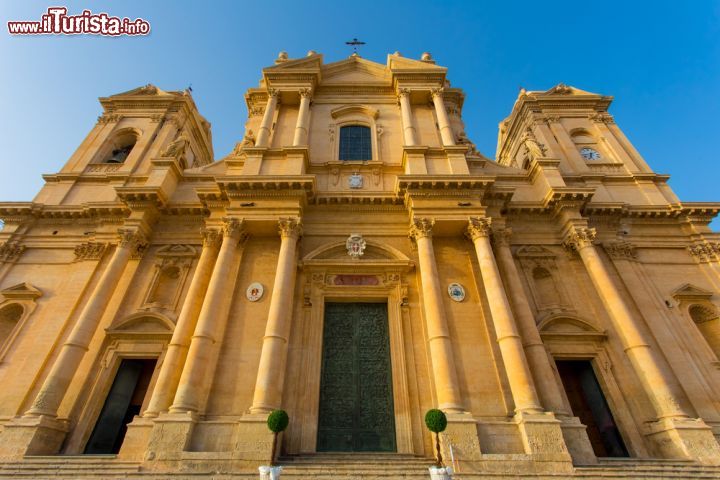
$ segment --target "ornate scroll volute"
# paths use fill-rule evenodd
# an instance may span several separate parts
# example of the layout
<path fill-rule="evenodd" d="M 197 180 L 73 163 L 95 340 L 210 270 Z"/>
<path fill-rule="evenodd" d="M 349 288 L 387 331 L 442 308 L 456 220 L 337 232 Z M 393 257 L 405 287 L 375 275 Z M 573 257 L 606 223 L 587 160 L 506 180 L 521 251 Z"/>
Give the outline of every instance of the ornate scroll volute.
<path fill-rule="evenodd" d="M 563 244 L 569 251 L 579 251 L 585 248 L 593 246 L 596 235 L 596 229 L 589 227 L 572 227 L 565 236 Z"/>

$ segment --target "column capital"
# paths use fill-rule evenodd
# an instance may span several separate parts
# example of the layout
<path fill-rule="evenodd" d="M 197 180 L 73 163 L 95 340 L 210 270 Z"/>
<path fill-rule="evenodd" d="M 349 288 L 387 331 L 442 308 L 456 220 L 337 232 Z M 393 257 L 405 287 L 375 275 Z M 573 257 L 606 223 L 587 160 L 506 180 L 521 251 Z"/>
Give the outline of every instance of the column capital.
<path fill-rule="evenodd" d="M 702 241 L 693 244 L 687 247 L 689 252 L 698 262 L 703 263 L 711 262 L 716 259 L 720 259 L 720 242 L 715 242 Z"/>
<path fill-rule="evenodd" d="M 247 236 L 244 220 L 236 218 L 228 217 L 223 218 L 222 233 L 223 238 L 228 237 L 240 241 L 244 240 Z"/>
<path fill-rule="evenodd" d="M 407 88 L 399 88 L 397 94 L 398 98 L 401 98 L 409 96 L 411 92 L 411 90 Z"/>
<path fill-rule="evenodd" d="M 283 238 L 291 238 L 295 239 L 299 238 L 302 234 L 302 225 L 298 218 L 287 217 L 289 218 L 280 218 L 278 221 L 279 235 Z"/>
<path fill-rule="evenodd" d="M 311 98 L 313 92 L 311 88 L 300 88 L 298 91 L 298 92 L 302 98 Z"/>
<path fill-rule="evenodd" d="M 423 218 L 414 218 L 410 226 L 410 236 L 416 240 L 420 238 L 432 237 L 432 231 L 435 221 L 434 219 L 425 217 Z"/>
<path fill-rule="evenodd" d="M 491 227 L 492 219 L 487 217 L 470 217 L 468 223 L 467 231 L 466 232 L 469 238 L 473 241 L 477 240 L 478 238 L 487 237 L 489 238 L 491 234 Z"/>
<path fill-rule="evenodd" d="M 274 88 L 269 88 L 268 91 L 269 99 L 273 98 L 277 98 L 279 95 L 279 90 Z"/>
<path fill-rule="evenodd" d="M 433 98 L 438 97 L 443 98 L 444 90 L 446 90 L 442 87 L 437 87 L 439 88 L 432 88 L 430 89 L 431 95 Z"/>
<path fill-rule="evenodd" d="M 218 247 L 221 242 L 222 236 L 219 230 L 214 228 L 203 228 L 201 231 L 203 247 Z"/>
<path fill-rule="evenodd" d="M 569 231 L 566 234 L 563 243 L 567 249 L 578 251 L 588 247 L 592 247 L 596 236 L 596 229 L 589 227 L 571 227 Z"/>
<path fill-rule="evenodd" d="M 147 244 L 147 239 L 145 235 L 137 229 L 131 228 L 121 228 L 117 230 L 119 235 L 118 244 L 120 248 L 126 248 L 134 252 L 132 254 L 137 254 L 143 250 Z"/>
<path fill-rule="evenodd" d="M 508 227 L 501 227 L 493 230 L 492 235 L 494 243 L 498 246 L 510 246 L 510 242 L 512 235 L 512 228 Z"/>
<path fill-rule="evenodd" d="M 17 242 L 5 242 L 0 244 L 0 262 L 11 262 L 17 260 L 26 248 L 24 245 L 21 245 Z"/>

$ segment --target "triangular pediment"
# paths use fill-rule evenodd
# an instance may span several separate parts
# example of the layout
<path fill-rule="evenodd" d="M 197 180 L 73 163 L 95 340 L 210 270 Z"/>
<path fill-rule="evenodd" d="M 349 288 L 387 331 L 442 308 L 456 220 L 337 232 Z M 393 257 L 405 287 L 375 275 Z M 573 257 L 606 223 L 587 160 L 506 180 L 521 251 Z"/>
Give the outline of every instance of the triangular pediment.
<path fill-rule="evenodd" d="M 306 57 L 295 59 L 289 59 L 272 66 L 262 69 L 265 71 L 272 71 L 295 70 L 316 69 L 320 69 L 322 66 L 323 58 L 321 54 L 314 54 Z"/>
<path fill-rule="evenodd" d="M 128 96 L 175 96 L 182 95 L 182 92 L 171 92 L 165 91 L 151 84 L 148 84 L 143 86 L 135 88 L 131 90 L 111 95 L 111 97 Z"/>
<path fill-rule="evenodd" d="M 0 292 L 6 299 L 18 299 L 33 300 L 41 296 L 42 296 L 42 292 L 27 282 L 24 282 L 5 289 Z"/>
<path fill-rule="evenodd" d="M 555 255 L 549 250 L 544 247 L 537 245 L 526 245 L 518 248 L 516 255 L 519 257 L 554 257 Z"/>
<path fill-rule="evenodd" d="M 436 72 L 446 72 L 447 68 L 438 66 L 432 62 L 427 62 L 420 60 L 413 59 L 393 54 L 388 56 L 387 65 L 387 69 L 398 70 L 424 70 Z"/>
<path fill-rule="evenodd" d="M 193 257 L 196 256 L 196 251 L 193 247 L 189 245 L 179 244 L 174 244 L 170 245 L 167 245 L 159 249 L 156 256 L 165 257 L 180 257 L 189 256 Z"/>
<path fill-rule="evenodd" d="M 713 293 L 691 284 L 684 284 L 673 292 L 672 295 L 675 299 L 679 300 L 688 299 L 708 299 L 712 297 Z"/>
<path fill-rule="evenodd" d="M 545 91 L 540 91 L 526 92 L 529 94 L 554 95 L 566 95 L 570 96 L 587 95 L 591 95 L 596 96 L 598 94 L 579 89 L 573 86 L 570 86 L 563 83 L 560 83 L 555 86 Z"/>
<path fill-rule="evenodd" d="M 347 82 L 358 83 L 384 83 L 389 84 L 391 80 L 390 72 L 386 69 L 384 65 L 358 57 L 351 57 L 347 59 L 325 65 L 322 70 L 323 84 L 334 84 Z"/>

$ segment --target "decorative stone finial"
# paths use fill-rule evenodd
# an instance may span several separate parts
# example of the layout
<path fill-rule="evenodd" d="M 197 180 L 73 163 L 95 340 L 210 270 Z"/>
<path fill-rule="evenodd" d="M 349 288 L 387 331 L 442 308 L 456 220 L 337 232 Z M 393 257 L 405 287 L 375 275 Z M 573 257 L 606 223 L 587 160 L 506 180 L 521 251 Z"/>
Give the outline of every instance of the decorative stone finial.
<path fill-rule="evenodd" d="M 307 56 L 310 56 L 315 55 L 318 53 L 314 50 L 310 50 L 307 52 Z"/>
<path fill-rule="evenodd" d="M 421 61 L 427 62 L 431 62 L 434 60 L 429 52 L 423 52 L 421 56 Z"/>
<path fill-rule="evenodd" d="M 276 64 L 281 63 L 288 61 L 288 53 L 285 51 L 280 51 L 277 58 L 275 61 Z"/>
<path fill-rule="evenodd" d="M 400 52 L 399 51 L 395 51 L 393 54 L 393 56 L 400 57 L 402 56 Z"/>

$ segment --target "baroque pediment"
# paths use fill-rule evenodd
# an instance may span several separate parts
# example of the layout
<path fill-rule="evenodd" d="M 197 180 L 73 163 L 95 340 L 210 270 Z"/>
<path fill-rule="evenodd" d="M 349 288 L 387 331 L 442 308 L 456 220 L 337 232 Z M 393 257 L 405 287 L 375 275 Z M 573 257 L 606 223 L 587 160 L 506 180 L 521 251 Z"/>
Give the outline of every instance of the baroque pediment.
<path fill-rule="evenodd" d="M 143 86 L 132 89 L 131 90 L 111 95 L 111 97 L 130 96 L 179 96 L 183 94 L 182 92 L 165 91 L 151 84 L 148 84 Z"/>
<path fill-rule="evenodd" d="M 153 312 L 146 313 L 142 312 L 131 315 L 121 320 L 114 324 L 111 328 L 107 329 L 108 334 L 112 335 L 125 334 L 171 334 L 174 329 L 174 323 L 169 319 L 163 315 Z"/>
<path fill-rule="evenodd" d="M 309 253 L 304 257 L 303 261 L 335 261 L 339 262 L 352 261 L 377 260 L 398 261 L 409 262 L 409 258 L 397 249 L 383 244 L 382 245 L 371 241 L 366 241 L 364 254 L 357 259 L 354 259 L 349 255 L 346 241 L 321 246 Z"/>
<path fill-rule="evenodd" d="M 5 289 L 0 292 L 6 299 L 33 300 L 42 296 L 42 292 L 27 282 L 24 282 Z"/>
<path fill-rule="evenodd" d="M 553 257 L 556 255 L 546 248 L 538 245 L 525 245 L 518 248 L 516 252 L 516 256 L 521 257 Z"/>
<path fill-rule="evenodd" d="M 538 329 L 542 336 L 557 335 L 580 336 L 586 336 L 590 338 L 604 338 L 607 334 L 589 321 L 581 319 L 576 316 L 571 316 L 564 314 L 555 314 L 540 320 L 538 324 Z"/>
<path fill-rule="evenodd" d="M 334 84 L 347 82 L 358 83 L 382 83 L 389 84 L 391 80 L 390 73 L 383 65 L 357 57 L 351 57 L 345 60 L 328 64 L 322 68 L 323 84 Z"/>
<path fill-rule="evenodd" d="M 158 250 L 156 255 L 160 257 L 195 257 L 197 253 L 194 247 L 189 245 L 179 244 L 171 244 L 163 247 Z"/>
<path fill-rule="evenodd" d="M 279 61 L 276 65 L 264 68 L 264 71 L 304 70 L 307 69 L 319 69 L 322 65 L 323 58 L 321 54 L 313 54 L 306 57 L 295 59 L 290 59 L 283 61 Z"/>
<path fill-rule="evenodd" d="M 713 293 L 691 284 L 684 284 L 673 292 L 672 295 L 675 299 L 679 301 L 686 300 L 706 300 L 710 299 L 713 295 Z"/>

